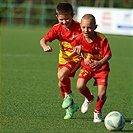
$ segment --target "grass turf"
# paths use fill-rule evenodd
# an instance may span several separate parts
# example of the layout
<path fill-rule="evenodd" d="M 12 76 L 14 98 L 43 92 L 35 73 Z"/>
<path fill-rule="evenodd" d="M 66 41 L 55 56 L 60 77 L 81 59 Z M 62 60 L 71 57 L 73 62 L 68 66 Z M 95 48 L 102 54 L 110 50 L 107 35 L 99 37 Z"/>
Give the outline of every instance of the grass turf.
<path fill-rule="evenodd" d="M 92 105 L 90 111 L 86 114 L 82 114 L 79 109 L 74 115 L 73 119 L 68 120 L 64 120 L 65 110 L 61 108 L 62 100 L 59 90 L 57 86 L 57 72 L 58 54 L 59 50 L 58 41 L 55 41 L 50 44 L 54 49 L 52 53 L 44 53 L 42 49 L 39 44 L 40 39 L 44 36 L 48 29 L 42 28 L 27 29 L 17 28 L 2 27 L 1 34 L 0 62 L 1 66 L 0 73 L 1 73 L 0 84 L 0 132 L 3 133 L 102 133 L 108 133 L 109 131 L 105 129 L 104 123 L 95 124 L 92 122 L 93 118 L 93 110 L 95 106 L 96 98 Z M 133 119 L 133 107 L 132 100 L 133 102 L 132 76 L 132 48 L 133 42 L 132 37 L 126 36 L 121 36 L 107 35 L 110 45 L 112 50 L 113 56 L 110 62 L 111 71 L 109 77 L 109 83 L 107 93 L 107 101 L 103 108 L 103 119 L 111 111 L 115 110 L 121 112 L 124 116 L 126 121 L 125 126 L 123 130 L 118 132 L 133 132 L 133 125 L 130 124 L 131 119 Z M 72 78 L 72 88 L 74 95 L 74 99 L 77 104 L 81 106 L 84 99 L 76 90 L 76 83 L 78 72 L 73 80 Z M 92 93 L 97 97 L 97 88 L 92 86 L 94 80 L 92 80 L 87 84 L 91 89 Z"/>

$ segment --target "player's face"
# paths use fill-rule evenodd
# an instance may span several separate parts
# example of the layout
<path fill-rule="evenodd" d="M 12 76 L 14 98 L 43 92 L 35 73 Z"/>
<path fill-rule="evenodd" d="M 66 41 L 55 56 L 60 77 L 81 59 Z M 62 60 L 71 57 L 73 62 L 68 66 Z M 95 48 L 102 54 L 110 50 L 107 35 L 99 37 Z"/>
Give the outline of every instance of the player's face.
<path fill-rule="evenodd" d="M 56 15 L 56 16 L 59 22 L 60 23 L 66 28 L 70 28 L 72 24 L 73 16 L 74 15 L 68 14 L 60 14 Z"/>
<path fill-rule="evenodd" d="M 85 38 L 92 38 L 94 35 L 94 30 L 96 29 L 97 25 L 96 25 L 89 19 L 82 19 L 81 24 L 82 33 L 84 34 Z"/>

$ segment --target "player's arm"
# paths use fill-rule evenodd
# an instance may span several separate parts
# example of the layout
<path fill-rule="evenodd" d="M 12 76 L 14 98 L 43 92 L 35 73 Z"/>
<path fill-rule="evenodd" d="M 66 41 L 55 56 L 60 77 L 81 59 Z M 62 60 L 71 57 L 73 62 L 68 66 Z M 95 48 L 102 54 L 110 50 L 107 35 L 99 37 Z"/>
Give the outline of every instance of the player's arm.
<path fill-rule="evenodd" d="M 44 51 L 47 52 L 52 52 L 53 48 L 51 48 L 48 44 L 47 46 L 47 41 L 43 38 L 40 40 L 40 44 Z"/>
<path fill-rule="evenodd" d="M 107 61 L 111 59 L 111 56 L 110 55 L 106 55 L 105 57 L 100 60 L 100 64 L 102 65 L 106 63 L 107 62 L 109 62 Z"/>
<path fill-rule="evenodd" d="M 77 53 L 77 54 L 81 54 L 81 45 L 76 45 L 78 46 L 73 47 L 73 51 Z"/>
<path fill-rule="evenodd" d="M 73 49 L 74 52 L 78 54 L 81 54 L 81 49 L 82 51 L 81 46 L 81 45 L 79 41 L 79 40 L 78 36 L 72 43 Z"/>
<path fill-rule="evenodd" d="M 90 66 L 91 67 L 95 69 L 98 68 L 104 64 L 108 62 L 108 60 L 110 60 L 112 56 L 112 55 L 108 42 L 107 38 L 106 40 L 105 38 L 104 43 L 103 41 L 101 48 L 102 46 L 101 54 L 103 58 L 100 60 L 92 60 L 92 62 Z"/>
<path fill-rule="evenodd" d="M 95 60 L 91 59 L 91 63 L 88 65 L 92 68 L 95 69 L 100 67 L 107 62 L 109 61 L 107 60 L 111 59 L 111 56 L 110 55 L 106 55 L 105 57 L 100 60 Z"/>

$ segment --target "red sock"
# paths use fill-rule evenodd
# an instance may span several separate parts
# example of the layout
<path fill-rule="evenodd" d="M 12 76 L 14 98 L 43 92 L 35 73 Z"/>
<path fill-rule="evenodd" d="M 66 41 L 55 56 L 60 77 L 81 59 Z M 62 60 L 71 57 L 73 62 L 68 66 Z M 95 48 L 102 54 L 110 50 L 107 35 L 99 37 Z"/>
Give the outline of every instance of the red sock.
<path fill-rule="evenodd" d="M 68 94 L 72 93 L 71 88 L 70 78 L 68 76 L 65 80 L 61 81 L 60 81 L 64 90 L 64 92 Z"/>
<path fill-rule="evenodd" d="M 60 92 L 62 96 L 62 98 L 65 98 L 65 92 L 62 86 L 60 89 Z"/>
<path fill-rule="evenodd" d="M 100 100 L 98 96 L 96 105 L 95 110 L 97 111 L 101 111 L 104 104 L 106 100 L 107 99 L 103 100 Z"/>
<path fill-rule="evenodd" d="M 89 100 L 87 101 L 91 101 L 93 97 L 92 96 L 88 87 L 86 86 L 84 91 L 80 91 L 79 89 L 79 93 L 80 93 L 85 97 Z"/>

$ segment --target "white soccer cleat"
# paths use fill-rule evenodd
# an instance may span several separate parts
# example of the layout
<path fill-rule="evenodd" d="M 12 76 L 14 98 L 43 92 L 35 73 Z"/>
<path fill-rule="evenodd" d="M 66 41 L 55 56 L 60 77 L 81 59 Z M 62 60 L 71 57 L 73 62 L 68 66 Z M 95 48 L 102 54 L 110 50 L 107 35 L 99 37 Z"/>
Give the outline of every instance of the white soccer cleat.
<path fill-rule="evenodd" d="M 94 110 L 94 117 L 93 122 L 96 123 L 102 122 L 102 112 L 97 112 L 99 111 L 95 112 Z"/>
<path fill-rule="evenodd" d="M 90 108 L 90 106 L 94 100 L 94 96 L 92 94 L 93 97 L 91 101 L 89 101 L 85 98 L 83 105 L 82 103 L 81 112 L 83 113 L 87 113 Z"/>

